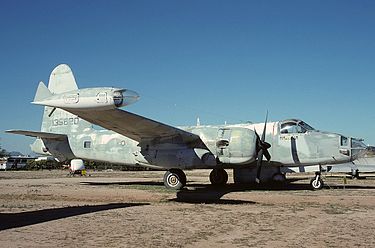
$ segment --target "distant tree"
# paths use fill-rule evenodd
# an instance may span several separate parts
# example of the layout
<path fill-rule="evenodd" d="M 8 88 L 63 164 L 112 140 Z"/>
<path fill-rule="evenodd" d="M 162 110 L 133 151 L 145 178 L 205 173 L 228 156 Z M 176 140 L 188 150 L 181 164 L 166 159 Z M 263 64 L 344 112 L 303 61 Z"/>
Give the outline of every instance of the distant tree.
<path fill-rule="evenodd" d="M 0 145 L 0 157 L 4 157 L 8 155 L 8 152 L 4 149 L 1 147 L 1 143 Z"/>
<path fill-rule="evenodd" d="M 50 169 L 48 170 L 55 169 L 62 169 L 62 164 L 55 161 L 50 161 L 44 160 L 40 161 L 30 160 L 27 162 L 27 166 L 23 169 L 28 170 L 37 170 Z"/>

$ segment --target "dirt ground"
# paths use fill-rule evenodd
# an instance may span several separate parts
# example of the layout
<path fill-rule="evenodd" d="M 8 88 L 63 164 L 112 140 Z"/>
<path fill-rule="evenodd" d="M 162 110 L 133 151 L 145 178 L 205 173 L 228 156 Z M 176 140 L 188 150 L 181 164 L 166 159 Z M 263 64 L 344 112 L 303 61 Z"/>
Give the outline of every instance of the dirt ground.
<path fill-rule="evenodd" d="M 356 247 L 375 247 L 375 178 L 369 177 L 363 180 L 348 179 L 345 185 L 342 176 L 325 178 L 326 184 L 325 189 L 318 191 L 310 191 L 307 179 L 295 182 L 281 189 L 273 188 L 258 188 L 254 186 L 239 187 L 232 184 L 220 189 L 212 188 L 208 181 L 209 170 L 187 172 L 188 182 L 188 189 L 178 192 L 166 190 L 162 183 L 163 172 L 89 172 L 90 176 L 84 177 L 67 177 L 67 171 L 39 171 L 35 172 L 17 171 L 0 172 L 0 247 L 190 247 Z"/>

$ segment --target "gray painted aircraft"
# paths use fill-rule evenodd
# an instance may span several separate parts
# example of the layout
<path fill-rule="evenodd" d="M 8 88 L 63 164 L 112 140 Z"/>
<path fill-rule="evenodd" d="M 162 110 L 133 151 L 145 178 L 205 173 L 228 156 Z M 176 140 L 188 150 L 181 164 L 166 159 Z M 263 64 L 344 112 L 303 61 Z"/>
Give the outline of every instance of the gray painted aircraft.
<path fill-rule="evenodd" d="M 375 146 L 368 146 L 365 152 L 355 160 L 351 162 L 340 164 L 335 164 L 334 166 L 328 165 L 321 166 L 317 165 L 313 166 L 289 167 L 283 167 L 281 171 L 289 173 L 314 172 L 319 171 L 323 169 L 324 172 L 331 173 L 344 173 L 349 175 L 354 178 L 361 179 L 366 178 L 361 176 L 360 177 L 360 173 L 375 173 Z M 328 175 L 330 174 L 325 174 Z"/>
<path fill-rule="evenodd" d="M 353 161 L 366 147 L 363 143 L 356 139 L 333 133 L 318 131 L 301 120 L 293 119 L 275 122 L 268 122 L 256 124 L 217 125 L 213 126 L 202 125 L 183 127 L 173 127 L 123 110 L 119 108 L 133 103 L 139 99 L 138 93 L 127 89 L 106 87 L 78 89 L 74 76 L 68 65 L 63 64 L 56 67 L 50 75 L 48 88 L 40 81 L 33 104 L 45 106 L 41 131 L 10 130 L 6 132 L 36 137 L 37 138 L 31 147 L 34 152 L 46 155 L 51 154 L 60 161 L 67 161 L 75 159 L 101 161 L 126 165 L 139 165 L 166 169 L 163 182 L 167 188 L 180 189 L 186 185 L 186 176 L 183 170 L 198 169 L 212 169 L 210 180 L 213 185 L 222 185 L 227 183 L 228 175 L 225 169 L 234 169 L 234 183 L 245 183 L 278 181 L 285 182 L 285 174 L 280 171 L 281 167 L 335 164 Z M 324 186 L 319 171 L 311 181 L 311 185 L 315 190 Z M 94 129 L 93 124 L 103 127 L 105 130 Z"/>

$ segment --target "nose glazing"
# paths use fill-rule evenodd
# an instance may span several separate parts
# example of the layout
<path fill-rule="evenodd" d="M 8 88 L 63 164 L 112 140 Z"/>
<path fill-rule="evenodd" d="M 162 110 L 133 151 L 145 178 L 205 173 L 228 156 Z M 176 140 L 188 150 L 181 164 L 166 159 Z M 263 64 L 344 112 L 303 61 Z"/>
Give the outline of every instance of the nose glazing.
<path fill-rule="evenodd" d="M 351 147 L 351 155 L 353 160 L 354 160 L 361 156 L 366 152 L 367 148 L 367 146 L 363 143 L 361 139 L 351 138 L 350 149 Z"/>

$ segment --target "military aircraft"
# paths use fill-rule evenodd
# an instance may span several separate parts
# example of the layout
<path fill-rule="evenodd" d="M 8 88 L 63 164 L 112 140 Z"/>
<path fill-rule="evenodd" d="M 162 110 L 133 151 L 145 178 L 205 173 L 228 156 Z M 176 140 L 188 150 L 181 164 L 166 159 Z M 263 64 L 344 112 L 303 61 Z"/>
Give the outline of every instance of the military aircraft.
<path fill-rule="evenodd" d="M 253 124 L 219 125 L 202 125 L 183 127 L 173 127 L 121 109 L 119 108 L 136 102 L 140 97 L 137 93 L 128 89 L 107 87 L 78 89 L 73 73 L 68 65 L 62 64 L 56 67 L 50 75 L 48 87 L 40 81 L 33 104 L 45 106 L 41 131 L 8 130 L 7 132 L 35 137 L 37 138 L 31 147 L 34 152 L 47 155 L 49 153 L 61 161 L 66 161 L 78 159 L 100 161 L 128 165 L 139 165 L 166 169 L 163 182 L 167 188 L 180 189 L 186 185 L 186 176 L 183 170 L 200 169 L 212 169 L 209 177 L 212 185 L 222 185 L 227 183 L 228 175 L 225 169 L 234 169 L 234 183 L 244 183 L 278 181 L 285 182 L 285 174 L 279 169 L 284 166 L 300 166 L 332 164 L 353 161 L 366 146 L 356 139 L 333 133 L 318 131 L 303 121 L 296 119 L 274 122 L 267 122 L 267 116 L 265 123 Z M 319 171 L 311 181 L 311 185 L 315 190 L 324 186 Z M 105 130 L 94 129 L 93 124 L 103 127 Z"/>

